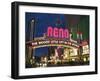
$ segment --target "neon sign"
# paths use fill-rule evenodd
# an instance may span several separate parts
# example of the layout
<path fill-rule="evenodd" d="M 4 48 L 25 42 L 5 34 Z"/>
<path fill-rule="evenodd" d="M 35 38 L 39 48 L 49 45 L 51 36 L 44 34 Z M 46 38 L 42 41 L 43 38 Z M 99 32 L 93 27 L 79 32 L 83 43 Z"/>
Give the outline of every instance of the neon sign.
<path fill-rule="evenodd" d="M 33 47 L 44 46 L 44 47 L 47 46 L 52 46 L 50 45 L 54 46 L 52 45 L 57 46 L 70 46 L 74 47 L 79 48 L 79 44 L 73 43 L 75 42 L 65 41 L 53 40 L 42 40 L 38 41 L 32 41 L 32 43 L 28 44 Z"/>
<path fill-rule="evenodd" d="M 62 38 L 69 38 L 70 34 L 69 36 L 69 30 L 68 29 L 58 28 L 57 27 L 53 28 L 50 26 L 49 26 L 47 30 L 47 36 L 49 37 Z"/>

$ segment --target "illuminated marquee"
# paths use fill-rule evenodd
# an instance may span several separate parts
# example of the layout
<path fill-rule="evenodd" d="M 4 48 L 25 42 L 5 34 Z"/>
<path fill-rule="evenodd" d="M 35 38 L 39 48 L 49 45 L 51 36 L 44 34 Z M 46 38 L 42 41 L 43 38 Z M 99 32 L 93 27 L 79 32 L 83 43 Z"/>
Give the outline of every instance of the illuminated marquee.
<path fill-rule="evenodd" d="M 68 29 L 58 28 L 57 27 L 53 28 L 50 26 L 49 26 L 47 30 L 47 36 L 50 37 L 61 38 L 65 38 L 63 39 L 68 38 L 69 38 L 69 30 Z"/>
<path fill-rule="evenodd" d="M 39 41 L 32 41 L 32 43 L 30 45 L 33 47 L 44 46 L 42 45 L 48 46 L 52 46 L 50 45 L 56 46 L 60 46 L 58 45 L 63 46 L 69 46 L 77 48 L 79 48 L 79 44 L 77 44 L 73 42 L 68 41 L 64 41 L 52 40 L 41 40 Z"/>

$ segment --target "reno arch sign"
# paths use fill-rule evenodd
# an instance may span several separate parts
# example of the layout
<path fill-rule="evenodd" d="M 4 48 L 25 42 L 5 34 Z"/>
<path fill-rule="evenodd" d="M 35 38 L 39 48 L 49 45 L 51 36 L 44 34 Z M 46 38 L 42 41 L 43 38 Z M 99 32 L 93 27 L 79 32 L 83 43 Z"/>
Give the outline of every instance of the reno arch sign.
<path fill-rule="evenodd" d="M 54 28 L 50 26 L 49 26 L 47 30 L 47 35 L 48 37 L 61 38 L 65 38 L 63 39 L 67 38 L 65 39 L 69 38 L 70 34 L 69 35 L 69 30 L 67 29 L 60 28 L 54 27 Z"/>

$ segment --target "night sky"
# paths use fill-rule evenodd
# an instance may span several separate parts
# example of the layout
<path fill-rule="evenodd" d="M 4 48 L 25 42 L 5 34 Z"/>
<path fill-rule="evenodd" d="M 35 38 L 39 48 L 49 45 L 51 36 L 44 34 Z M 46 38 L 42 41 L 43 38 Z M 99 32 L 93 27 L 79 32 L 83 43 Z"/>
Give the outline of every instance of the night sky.
<path fill-rule="evenodd" d="M 40 13 L 26 13 L 26 31 L 27 35 L 30 33 L 29 32 L 29 25 L 32 19 L 36 20 L 35 21 L 35 32 L 34 36 L 37 37 L 42 37 L 44 32 L 45 34 L 47 31 L 48 26 L 56 27 L 60 27 L 65 28 L 67 24 L 67 20 L 65 20 L 64 14 L 54 14 Z M 29 36 L 27 36 L 27 41 L 29 38 L 28 39 Z"/>
<path fill-rule="evenodd" d="M 55 27 L 62 28 L 66 29 L 64 28 L 70 28 L 67 26 L 71 26 L 73 24 L 74 25 L 80 22 L 80 20 L 83 20 L 81 19 L 86 17 L 84 15 L 82 18 L 79 16 L 72 16 L 68 15 L 70 16 L 63 14 L 55 14 L 41 13 L 34 13 L 26 12 L 25 15 L 25 19 L 26 17 L 25 21 L 25 25 L 26 29 L 25 27 L 26 31 L 25 29 L 26 35 L 26 41 L 29 41 L 30 27 L 31 20 L 34 19 L 35 21 L 35 25 L 34 26 L 35 28 L 34 37 L 42 37 L 44 32 L 45 34 L 47 31 L 48 26 L 52 26 L 54 28 Z M 41 47 L 43 48 L 39 48 L 35 50 L 35 56 L 39 56 L 48 54 L 48 47 Z M 82 30 L 84 34 L 88 34 L 87 35 L 89 34 L 85 31 L 88 25 L 86 26 L 84 26 Z M 83 30 L 84 28 L 84 32 Z M 88 29 L 87 31 L 88 32 Z M 87 40 L 87 37 L 86 38 Z"/>

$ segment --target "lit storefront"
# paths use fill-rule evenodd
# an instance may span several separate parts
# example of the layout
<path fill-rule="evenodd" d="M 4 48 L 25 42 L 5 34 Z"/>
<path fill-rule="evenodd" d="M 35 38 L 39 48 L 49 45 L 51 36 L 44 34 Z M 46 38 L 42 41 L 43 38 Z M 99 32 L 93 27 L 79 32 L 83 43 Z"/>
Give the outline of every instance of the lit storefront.
<path fill-rule="evenodd" d="M 82 52 L 83 60 L 84 62 L 88 62 L 89 60 L 89 46 L 87 42 L 88 41 L 84 41 L 82 44 L 83 54 Z"/>
<path fill-rule="evenodd" d="M 65 48 L 64 53 L 64 59 L 66 59 L 68 61 L 76 61 L 78 58 L 78 48 Z"/>

